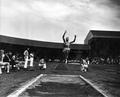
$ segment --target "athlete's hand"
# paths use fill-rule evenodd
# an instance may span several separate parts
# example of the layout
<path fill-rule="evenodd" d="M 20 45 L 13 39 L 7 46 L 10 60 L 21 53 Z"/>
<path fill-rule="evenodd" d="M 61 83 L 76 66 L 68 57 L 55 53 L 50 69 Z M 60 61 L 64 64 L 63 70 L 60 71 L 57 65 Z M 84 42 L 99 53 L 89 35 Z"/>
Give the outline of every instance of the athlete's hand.
<path fill-rule="evenodd" d="M 66 29 L 64 33 L 65 33 L 66 35 L 67 31 Z"/>

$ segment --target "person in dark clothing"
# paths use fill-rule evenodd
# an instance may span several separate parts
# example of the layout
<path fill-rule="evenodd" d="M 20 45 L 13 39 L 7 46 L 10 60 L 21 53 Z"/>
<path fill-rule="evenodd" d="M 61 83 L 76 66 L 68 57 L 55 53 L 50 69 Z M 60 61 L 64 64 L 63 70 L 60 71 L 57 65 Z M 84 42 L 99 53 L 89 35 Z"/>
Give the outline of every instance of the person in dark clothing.
<path fill-rule="evenodd" d="M 8 53 L 6 53 L 3 59 L 3 62 L 10 62 L 11 61 L 9 56 Z"/>
<path fill-rule="evenodd" d="M 12 70 L 16 70 L 15 69 L 17 63 L 16 60 L 16 56 L 14 55 L 12 55 L 10 63 L 11 67 L 12 65 Z"/>

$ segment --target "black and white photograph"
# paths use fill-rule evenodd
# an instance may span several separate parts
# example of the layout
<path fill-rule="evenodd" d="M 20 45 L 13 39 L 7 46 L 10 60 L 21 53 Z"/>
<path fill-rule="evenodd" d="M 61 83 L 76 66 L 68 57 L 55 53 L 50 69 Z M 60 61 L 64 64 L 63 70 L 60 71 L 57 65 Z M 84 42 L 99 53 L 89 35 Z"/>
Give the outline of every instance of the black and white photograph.
<path fill-rule="evenodd" d="M 120 97 L 120 0 L 0 0 L 0 97 Z"/>

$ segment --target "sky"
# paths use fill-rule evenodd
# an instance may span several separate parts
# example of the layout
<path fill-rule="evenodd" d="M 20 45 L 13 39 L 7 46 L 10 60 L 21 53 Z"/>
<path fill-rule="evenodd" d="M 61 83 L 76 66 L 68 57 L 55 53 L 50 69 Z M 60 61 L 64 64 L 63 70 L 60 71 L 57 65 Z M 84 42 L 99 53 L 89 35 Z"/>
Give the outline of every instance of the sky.
<path fill-rule="evenodd" d="M 67 32 L 66 36 L 69 36 L 71 41 L 73 40 L 75 34 L 76 36 L 77 34 L 77 38 L 75 43 L 79 44 L 83 44 L 86 36 L 90 30 L 111 30 L 120 31 L 120 0 L 0 0 L 0 34 L 3 35 L 21 38 L 36 40 L 52 42 L 63 42 L 62 40 L 62 36 L 65 30 L 67 30 Z"/>

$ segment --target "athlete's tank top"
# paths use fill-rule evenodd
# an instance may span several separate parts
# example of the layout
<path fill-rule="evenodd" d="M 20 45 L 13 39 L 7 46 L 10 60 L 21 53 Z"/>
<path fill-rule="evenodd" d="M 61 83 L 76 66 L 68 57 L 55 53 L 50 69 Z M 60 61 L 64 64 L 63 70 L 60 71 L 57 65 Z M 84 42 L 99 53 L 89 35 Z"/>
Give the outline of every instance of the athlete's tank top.
<path fill-rule="evenodd" d="M 69 48 L 70 47 L 70 43 L 69 42 L 65 42 L 64 46 L 65 48 Z"/>

